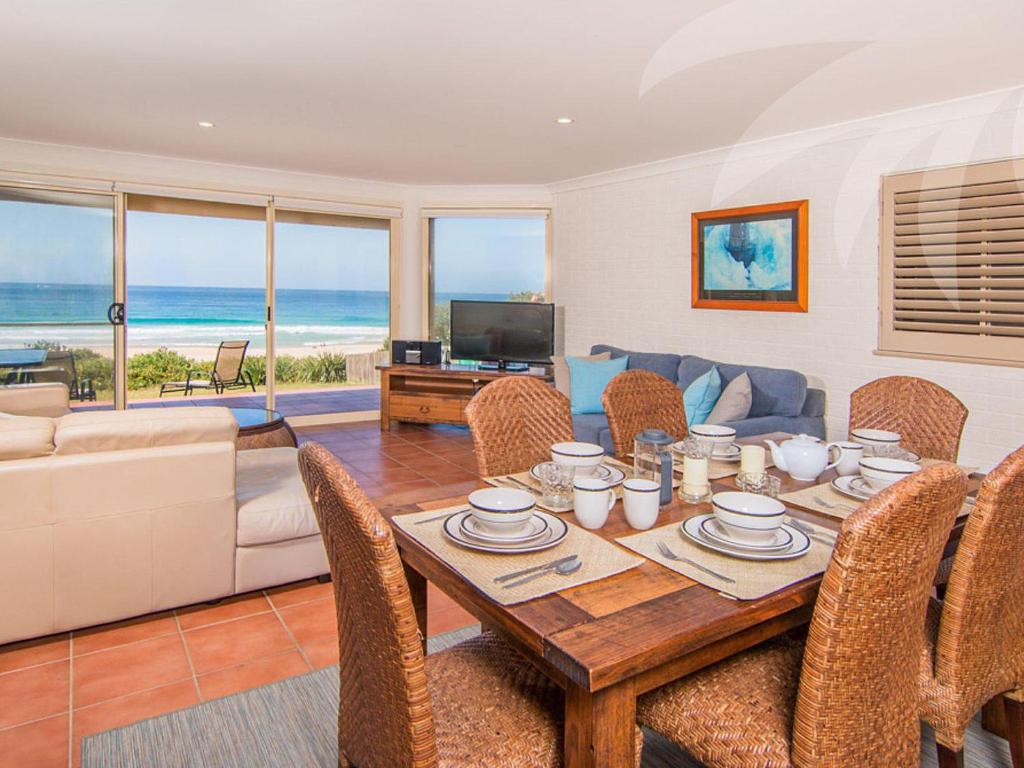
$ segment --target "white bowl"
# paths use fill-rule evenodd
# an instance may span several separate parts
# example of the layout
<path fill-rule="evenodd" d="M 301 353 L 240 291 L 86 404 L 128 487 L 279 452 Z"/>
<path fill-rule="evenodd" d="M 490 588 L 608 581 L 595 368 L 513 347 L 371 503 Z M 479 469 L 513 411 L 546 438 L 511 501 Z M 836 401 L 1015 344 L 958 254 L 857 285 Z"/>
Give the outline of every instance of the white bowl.
<path fill-rule="evenodd" d="M 864 428 L 859 428 L 851 431 L 852 440 L 863 445 L 878 446 L 898 446 L 901 439 L 900 433 L 878 429 Z"/>
<path fill-rule="evenodd" d="M 921 466 L 916 463 L 897 459 L 878 457 L 864 457 L 859 462 L 860 474 L 869 485 L 877 491 L 882 490 L 904 478 L 920 470 Z"/>
<path fill-rule="evenodd" d="M 507 488 L 489 488 L 473 491 L 468 498 L 473 516 L 490 526 L 495 526 L 505 530 L 523 525 L 534 514 L 535 504 L 535 497 L 527 491 Z"/>
<path fill-rule="evenodd" d="M 723 492 L 712 495 L 712 508 L 716 519 L 730 536 L 741 542 L 752 543 L 762 543 L 773 540 L 776 532 L 783 522 L 786 508 L 782 502 L 767 496 L 743 492 Z"/>
<path fill-rule="evenodd" d="M 551 450 L 552 460 L 556 463 L 573 466 L 582 474 L 586 475 L 591 473 L 595 468 L 601 464 L 605 454 L 604 450 L 600 445 L 582 442 L 565 442 L 552 445 Z"/>
<path fill-rule="evenodd" d="M 736 430 L 732 428 L 725 426 L 709 424 L 701 424 L 689 428 L 690 434 L 699 439 L 718 445 L 726 446 L 732 444 L 736 437 Z"/>

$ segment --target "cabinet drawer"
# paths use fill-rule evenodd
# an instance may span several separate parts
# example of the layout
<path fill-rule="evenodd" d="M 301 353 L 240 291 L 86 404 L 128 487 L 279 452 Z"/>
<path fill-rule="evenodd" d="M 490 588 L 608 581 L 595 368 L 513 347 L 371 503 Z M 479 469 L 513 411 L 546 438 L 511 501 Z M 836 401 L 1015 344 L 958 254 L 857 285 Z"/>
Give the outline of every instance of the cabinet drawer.
<path fill-rule="evenodd" d="M 448 398 L 434 397 L 427 395 L 406 395 L 394 393 L 390 398 L 390 418 L 397 420 L 453 422 L 460 423 L 465 421 L 464 411 L 467 400 L 463 398 Z"/>

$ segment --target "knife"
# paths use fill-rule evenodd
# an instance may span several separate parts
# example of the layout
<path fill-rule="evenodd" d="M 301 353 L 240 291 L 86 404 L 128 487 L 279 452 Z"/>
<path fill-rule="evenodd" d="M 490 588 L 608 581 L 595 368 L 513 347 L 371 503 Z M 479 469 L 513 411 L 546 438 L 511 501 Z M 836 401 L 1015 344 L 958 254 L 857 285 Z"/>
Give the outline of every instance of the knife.
<path fill-rule="evenodd" d="M 511 580 L 516 578 L 556 567 L 561 564 L 577 558 L 579 556 L 575 554 L 566 556 L 544 564 L 528 568 L 499 576 L 494 578 L 494 582 L 499 583 Z"/>

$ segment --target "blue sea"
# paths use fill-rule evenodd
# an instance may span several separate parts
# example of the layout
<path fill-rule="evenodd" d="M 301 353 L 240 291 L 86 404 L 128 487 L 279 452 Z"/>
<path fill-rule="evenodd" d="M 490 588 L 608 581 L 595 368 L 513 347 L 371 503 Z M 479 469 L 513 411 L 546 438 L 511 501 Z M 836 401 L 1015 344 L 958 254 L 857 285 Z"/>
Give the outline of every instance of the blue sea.
<path fill-rule="evenodd" d="M 223 339 L 250 338 L 253 350 L 264 349 L 265 291 L 257 288 L 128 286 L 127 312 L 129 348 L 216 346 Z M 110 286 L 70 284 L 0 283 L 0 347 L 11 347 L 46 339 L 72 346 L 108 347 L 111 343 L 110 327 L 73 326 L 68 323 L 106 323 L 106 313 L 113 296 Z M 353 291 L 294 289 L 277 290 L 276 340 L 279 347 L 304 347 L 380 343 L 388 336 L 389 296 L 385 291 Z M 437 294 L 438 302 L 459 298 L 505 301 L 507 294 L 461 294 Z M 7 324 L 45 323 L 18 328 Z"/>

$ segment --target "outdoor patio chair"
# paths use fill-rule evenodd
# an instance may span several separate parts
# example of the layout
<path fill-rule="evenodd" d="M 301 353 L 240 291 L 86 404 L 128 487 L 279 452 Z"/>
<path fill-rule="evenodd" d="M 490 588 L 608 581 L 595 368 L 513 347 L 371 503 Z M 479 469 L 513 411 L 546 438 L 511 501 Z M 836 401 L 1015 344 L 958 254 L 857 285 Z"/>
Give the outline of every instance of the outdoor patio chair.
<path fill-rule="evenodd" d="M 63 383 L 68 387 L 70 399 L 82 401 L 96 401 L 96 394 L 90 379 L 78 377 L 73 352 L 69 350 L 48 350 L 43 367 L 23 369 L 22 374 L 25 381 L 29 383 Z"/>
<path fill-rule="evenodd" d="M 250 374 L 242 369 L 249 340 L 220 342 L 212 371 L 196 370 L 188 370 L 185 381 L 167 382 L 161 385 L 159 396 L 166 393 L 183 392 L 186 397 L 191 395 L 194 390 L 214 390 L 216 394 L 222 394 L 225 390 L 250 388 L 255 393 L 255 384 Z"/>

